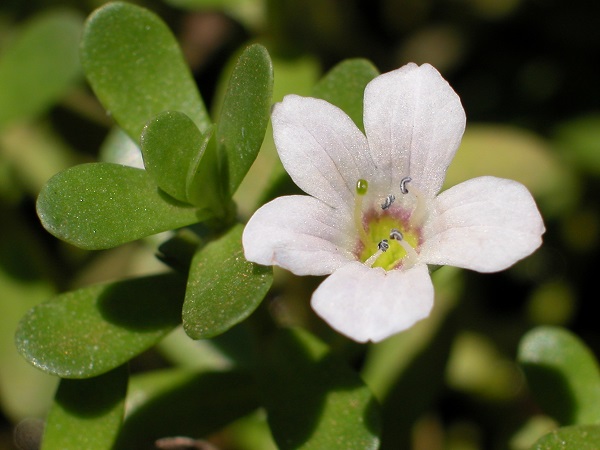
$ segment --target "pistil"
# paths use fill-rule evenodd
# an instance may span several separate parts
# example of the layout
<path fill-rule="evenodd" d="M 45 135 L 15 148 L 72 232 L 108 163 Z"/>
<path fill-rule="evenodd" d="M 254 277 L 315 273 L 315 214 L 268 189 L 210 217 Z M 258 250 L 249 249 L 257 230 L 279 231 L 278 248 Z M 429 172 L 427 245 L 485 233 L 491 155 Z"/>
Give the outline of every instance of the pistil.
<path fill-rule="evenodd" d="M 363 225 L 363 198 L 366 194 L 368 190 L 368 182 L 363 179 L 358 179 L 356 186 L 356 192 L 354 210 L 353 216 L 354 220 L 355 228 L 359 234 L 360 238 L 363 243 L 367 242 L 368 237 Z"/>

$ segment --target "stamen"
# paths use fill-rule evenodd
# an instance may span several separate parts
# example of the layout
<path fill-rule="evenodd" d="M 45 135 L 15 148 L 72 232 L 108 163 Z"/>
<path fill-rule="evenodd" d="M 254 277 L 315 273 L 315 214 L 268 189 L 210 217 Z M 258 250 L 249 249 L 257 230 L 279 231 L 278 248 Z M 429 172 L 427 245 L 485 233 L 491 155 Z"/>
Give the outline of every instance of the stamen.
<path fill-rule="evenodd" d="M 389 238 L 393 240 L 402 241 L 403 239 L 403 235 L 399 230 L 394 228 L 390 232 Z"/>
<path fill-rule="evenodd" d="M 413 266 L 417 261 L 418 257 L 416 251 L 404 240 L 398 241 L 402 247 L 403 247 L 407 254 L 407 256 L 403 259 L 405 268 L 409 268 Z"/>
<path fill-rule="evenodd" d="M 386 252 L 389 248 L 389 243 L 387 239 L 382 239 L 378 244 L 378 249 L 382 251 L 382 252 Z"/>
<path fill-rule="evenodd" d="M 404 240 L 404 236 L 399 230 L 394 228 L 390 232 L 390 239 L 398 241 L 399 245 L 405 250 L 406 254 L 405 256 L 399 259 L 392 264 L 392 268 L 396 266 L 402 261 L 405 268 L 410 268 L 416 263 L 417 259 L 417 253 L 413 248 L 408 242 Z"/>
<path fill-rule="evenodd" d="M 376 261 L 383 253 L 383 251 L 381 250 L 379 250 L 376 252 L 364 262 L 365 265 L 371 268 Z"/>
<path fill-rule="evenodd" d="M 402 194 L 408 194 L 408 189 L 406 188 L 406 184 L 413 180 L 412 179 L 410 176 L 405 176 L 400 182 L 400 190 Z"/>
<path fill-rule="evenodd" d="M 412 187 L 410 192 L 414 200 L 414 206 L 411 215 L 411 222 L 414 227 L 418 227 L 422 226 L 425 221 L 427 213 L 427 208 L 426 199 L 418 189 L 419 188 Z M 403 177 L 400 182 L 400 189 L 401 193 L 405 195 L 410 193 L 407 187 L 408 183 L 412 181 L 412 179 L 410 176 Z"/>
<path fill-rule="evenodd" d="M 388 240 L 384 239 L 378 243 L 378 250 L 363 263 L 369 267 L 372 267 L 373 265 L 380 256 L 389 249 L 389 245 Z"/>
<path fill-rule="evenodd" d="M 412 197 L 414 197 L 414 205 L 411 214 L 410 221 L 413 227 L 418 228 L 422 226 L 425 222 L 427 218 L 428 212 L 428 206 L 426 197 L 420 192 L 418 188 L 413 187 L 410 192 Z"/>
<path fill-rule="evenodd" d="M 395 200 L 395 197 L 392 193 L 385 198 L 384 203 L 381 204 L 381 208 L 384 210 L 387 210 L 392 204 Z"/>

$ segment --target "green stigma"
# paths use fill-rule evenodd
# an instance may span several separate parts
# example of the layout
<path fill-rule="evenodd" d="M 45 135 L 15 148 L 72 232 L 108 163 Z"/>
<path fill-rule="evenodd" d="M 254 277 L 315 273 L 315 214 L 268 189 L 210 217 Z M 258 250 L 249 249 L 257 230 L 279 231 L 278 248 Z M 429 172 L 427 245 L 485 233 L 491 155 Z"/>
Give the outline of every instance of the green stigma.
<path fill-rule="evenodd" d="M 368 189 L 368 183 L 367 181 L 363 179 L 359 179 L 356 184 L 356 191 L 358 195 L 363 196 L 367 193 Z"/>

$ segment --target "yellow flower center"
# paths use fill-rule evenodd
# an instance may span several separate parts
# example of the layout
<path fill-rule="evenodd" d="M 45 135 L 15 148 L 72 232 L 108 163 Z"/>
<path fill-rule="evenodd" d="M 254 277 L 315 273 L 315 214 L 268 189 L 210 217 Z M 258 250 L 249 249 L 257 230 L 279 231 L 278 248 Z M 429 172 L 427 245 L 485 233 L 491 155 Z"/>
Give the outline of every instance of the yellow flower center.
<path fill-rule="evenodd" d="M 359 256 L 360 262 L 365 262 L 372 256 L 381 250 L 381 254 L 372 262 L 372 267 L 381 267 L 387 270 L 391 270 L 397 267 L 406 257 L 410 257 L 409 253 L 412 249 L 416 249 L 419 244 L 419 233 L 407 227 L 402 220 L 397 218 L 390 214 L 384 213 L 384 214 L 367 219 L 366 227 L 366 238 L 361 238 L 362 250 Z M 387 241 L 388 248 L 384 251 L 380 248 L 380 244 L 383 240 Z"/>
<path fill-rule="evenodd" d="M 414 208 L 409 209 L 401 197 L 396 203 L 396 197 L 391 194 L 381 199 L 381 203 L 363 209 L 363 199 L 368 190 L 368 182 L 362 179 L 357 181 L 354 221 L 359 237 L 356 253 L 357 258 L 362 262 L 371 267 L 380 267 L 386 270 L 390 270 L 400 267 L 411 267 L 416 261 L 417 255 L 416 251 L 421 243 L 420 226 L 415 226 L 415 217 L 419 219 L 416 223 L 420 225 L 421 219 L 420 203 L 418 198 L 414 197 Z M 408 192 L 405 179 L 400 187 L 400 195 L 404 197 Z"/>

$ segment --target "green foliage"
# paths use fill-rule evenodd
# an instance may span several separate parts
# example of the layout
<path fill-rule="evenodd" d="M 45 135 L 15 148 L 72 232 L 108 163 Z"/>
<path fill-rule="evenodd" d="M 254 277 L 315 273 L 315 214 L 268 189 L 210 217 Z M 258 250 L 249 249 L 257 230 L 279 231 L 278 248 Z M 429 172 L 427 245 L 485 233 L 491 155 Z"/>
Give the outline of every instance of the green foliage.
<path fill-rule="evenodd" d="M 467 7 L 450 11 L 441 2 L 324 2 L 320 0 L 170 0 L 107 3 L 82 22 L 93 2 L 0 2 L 0 448 L 11 448 L 9 424 L 48 413 L 42 449 L 147 449 L 166 436 L 186 436 L 223 447 L 253 450 L 272 448 L 411 448 L 543 450 L 600 448 L 600 382 L 596 355 L 599 342 L 591 298 L 580 293 L 594 291 L 600 236 L 598 177 L 600 167 L 597 71 L 588 56 L 596 53 L 597 5 L 579 9 L 568 3 L 529 8 L 522 2 L 469 1 Z M 436 304 L 431 316 L 410 330 L 375 345 L 357 345 L 336 334 L 310 311 L 308 299 L 320 279 L 297 277 L 246 262 L 241 244 L 242 223 L 267 198 L 298 192 L 279 162 L 268 123 L 271 104 L 291 93 L 322 98 L 342 108 L 362 130 L 363 89 L 379 72 L 368 59 L 342 59 L 358 54 L 370 59 L 387 72 L 404 61 L 431 62 L 450 82 L 465 106 L 469 123 L 462 145 L 447 173 L 446 187 L 483 174 L 520 180 L 533 193 L 546 220 L 545 244 L 536 254 L 503 273 L 485 279 L 445 267 L 434 274 Z M 43 228 L 76 248 L 49 239 L 30 208 L 39 192 L 37 207 Z M 177 273 L 155 275 L 159 263 L 152 257 L 157 248 L 161 260 Z M 567 325 L 572 331 L 544 326 L 525 334 L 533 323 Z M 535 46 L 523 46 L 535 24 Z M 48 405 L 57 382 L 59 386 L 51 409 Z M 92 163 L 101 144 L 100 163 Z M 514 40 L 503 39 L 509 27 Z"/>
<path fill-rule="evenodd" d="M 273 83 L 273 73 L 272 64 L 268 53 L 265 48 L 259 45 L 252 45 L 245 50 L 238 60 L 233 70 L 224 99 L 215 136 L 221 160 L 221 174 L 226 184 L 226 190 L 230 197 L 234 193 L 256 158 L 265 134 L 270 112 Z"/>
<path fill-rule="evenodd" d="M 364 131 L 363 120 L 363 95 L 366 85 L 380 73 L 377 69 L 370 61 L 362 59 L 350 59 L 342 62 L 333 68 L 317 83 L 313 89 L 313 95 L 339 107 L 349 115 L 360 129 Z"/>
<path fill-rule="evenodd" d="M 600 115 L 596 114 L 590 114 L 564 122 L 556 131 L 556 138 L 557 146 L 565 160 L 572 162 L 574 165 L 587 173 L 594 175 L 600 174 Z"/>
<path fill-rule="evenodd" d="M 67 450 L 104 450 L 112 447 L 120 428 L 123 419 L 128 381 L 128 371 L 125 365 L 99 376 L 82 380 L 63 379 L 60 383 L 55 398 L 54 404 L 48 415 L 42 446 L 42 450 L 62 449 Z"/>
<path fill-rule="evenodd" d="M 56 385 L 56 379 L 36 369 L 26 362 L 16 350 L 14 340 L 14 333 L 21 318 L 31 308 L 55 294 L 55 288 L 40 276 L 32 265 L 32 261 L 41 257 L 41 248 L 32 244 L 34 234 L 11 216 L 2 216 L 0 223 L 0 234 L 11 239 L 0 239 L 0 404 L 4 415 L 17 422 L 27 417 L 39 417 L 46 412 L 50 404 Z"/>
<path fill-rule="evenodd" d="M 215 337 L 248 317 L 265 296 L 272 282 L 271 269 L 248 263 L 243 257 L 241 242 L 242 225 L 231 226 L 231 197 L 255 160 L 264 136 L 270 112 L 273 81 L 272 63 L 265 48 L 255 44 L 243 51 L 232 72 L 216 127 L 211 122 L 175 39 L 161 19 L 144 9 L 127 3 L 112 3 L 96 11 L 87 21 L 82 39 L 82 60 L 86 76 L 98 98 L 134 143 L 139 140 L 146 170 L 110 163 L 92 163 L 72 167 L 54 176 L 41 190 L 36 206 L 43 227 L 61 239 L 85 249 L 110 248 L 157 233 L 204 222 L 196 227 L 202 237 L 183 242 L 182 246 L 199 246 L 192 261 L 187 285 L 179 275 L 167 274 L 95 285 L 62 294 L 30 310 L 21 321 L 16 336 L 17 349 L 30 363 L 49 373 L 63 377 L 48 422 L 43 448 L 109 448 L 121 426 L 126 370 L 118 368 L 157 343 L 181 321 L 183 299 L 186 330 L 196 338 Z M 121 431 L 118 445 L 133 449 L 143 438 L 148 446 L 165 433 L 208 433 L 254 410 L 257 406 L 254 382 L 247 373 L 189 373 L 179 380 L 169 376 L 158 383 L 168 389 L 143 394 L 154 401 L 138 407 Z M 110 145 L 111 152 L 136 151 L 133 144 L 117 136 Z M 178 405 L 180 414 L 165 422 L 159 414 Z M 77 440 L 70 437 L 76 427 L 80 435 Z M 147 426 L 152 417 L 157 417 L 154 428 Z M 196 400 L 199 395 L 205 399 L 201 406 Z M 77 404 L 77 397 L 85 402 L 81 408 Z M 178 256 L 178 265 L 187 262 Z"/>
<path fill-rule="evenodd" d="M 82 38 L 81 60 L 87 78 L 99 99 L 110 114 L 136 143 L 139 139 L 144 125 L 163 111 L 179 111 L 190 117 L 203 133 L 207 130 L 211 123 L 201 98 L 175 38 L 162 20 L 148 10 L 129 3 L 113 2 L 99 9 L 91 15 L 86 24 Z"/>
<path fill-rule="evenodd" d="M 154 345 L 180 322 L 180 314 L 184 293 L 184 282 L 178 275 L 166 274 L 92 286 L 61 294 L 50 301 L 32 308 L 22 320 L 16 334 L 16 345 L 21 354 L 31 363 L 42 370 L 66 378 L 86 378 L 102 374 L 125 363 Z"/>
<path fill-rule="evenodd" d="M 146 171 L 140 169 L 108 163 L 91 163 L 73 167 L 54 176 L 44 187 L 40 193 L 37 203 L 37 211 L 43 226 L 54 235 L 70 243 L 86 249 L 100 249 L 112 247 L 156 233 L 192 224 L 203 218 L 197 209 L 177 201 L 158 189 Z"/>
<path fill-rule="evenodd" d="M 82 27 L 82 19 L 77 13 L 65 12 L 51 12 L 38 16 L 24 27 L 19 36 L 0 56 L 0 129 L 9 122 L 34 116 L 40 113 L 62 97 L 80 76 L 80 69 L 78 53 L 78 40 Z"/>
<path fill-rule="evenodd" d="M 145 126 L 141 139 L 141 146 L 145 168 L 160 188 L 176 199 L 182 202 L 192 203 L 190 191 L 190 186 L 196 176 L 197 169 L 202 160 L 212 133 L 210 129 L 204 136 L 189 117 L 182 113 L 174 111 L 168 111 L 158 115 Z M 202 192 L 204 199 L 218 197 L 214 200 L 219 200 L 218 192 L 209 190 Z M 218 167 L 213 164 L 208 164 L 209 168 L 213 171 L 217 171 Z M 215 203 L 205 199 L 204 203 L 208 204 Z"/>
<path fill-rule="evenodd" d="M 556 327 L 539 327 L 526 334 L 522 339 L 519 350 L 519 361 L 525 372 L 531 390 L 542 408 L 563 425 L 587 424 L 600 422 L 600 369 L 594 356 L 581 340 L 566 330 Z"/>
<path fill-rule="evenodd" d="M 234 420 L 247 415 L 259 406 L 254 381 L 249 374 L 236 370 L 226 372 L 171 369 L 133 376 L 130 387 L 130 397 L 142 400 L 132 404 L 115 448 L 126 450 L 145 449 L 150 448 L 157 439 L 168 436 L 192 436 L 205 435 L 215 431 Z"/>
<path fill-rule="evenodd" d="M 261 345 L 259 372 L 259 381 L 264 404 L 267 410 L 269 423 L 274 437 L 280 449 L 313 449 L 338 448 L 363 450 L 378 448 L 380 428 L 378 406 L 371 392 L 356 373 L 328 351 L 327 346 L 310 334 L 299 329 L 287 329 L 280 331 Z"/>
<path fill-rule="evenodd" d="M 249 316 L 264 298 L 272 283 L 272 268 L 249 263 L 244 257 L 241 239 L 243 228 L 240 224 L 230 229 L 225 235 L 203 247 L 194 255 L 191 265 L 182 316 L 185 331 L 192 339 L 204 339 L 216 336 L 226 331 Z"/>
<path fill-rule="evenodd" d="M 160 19 L 143 8 L 121 3 L 112 3 L 96 11 L 87 22 L 82 43 L 82 56 L 87 76 L 100 100 L 134 141 L 140 139 L 146 171 L 105 163 L 76 166 L 57 175 L 44 187 L 38 199 L 38 213 L 45 228 L 61 239 L 87 249 L 109 248 L 156 233 L 192 224 L 213 217 L 226 218 L 231 214 L 230 198 L 255 159 L 264 135 L 268 120 L 273 78 L 269 55 L 263 47 L 256 45 L 248 47 L 242 54 L 234 70 L 225 98 L 220 120 L 213 140 L 211 124 L 199 95 L 173 36 Z"/>
<path fill-rule="evenodd" d="M 560 428 L 548 434 L 537 441 L 531 450 L 568 450 L 572 449 L 583 450 L 594 450 L 600 447 L 600 425 L 579 425 Z"/>

